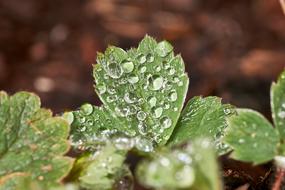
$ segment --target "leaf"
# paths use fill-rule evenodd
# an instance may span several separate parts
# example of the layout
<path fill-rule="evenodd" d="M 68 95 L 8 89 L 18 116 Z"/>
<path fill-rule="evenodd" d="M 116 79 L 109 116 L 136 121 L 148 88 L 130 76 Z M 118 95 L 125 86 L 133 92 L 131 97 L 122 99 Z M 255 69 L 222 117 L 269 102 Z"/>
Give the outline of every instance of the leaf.
<path fill-rule="evenodd" d="M 147 187 L 151 188 L 160 189 L 174 189 L 176 190 L 181 189 L 218 190 L 222 189 L 221 180 L 219 174 L 219 169 L 217 163 L 215 151 L 211 145 L 210 141 L 206 139 L 196 139 L 191 143 L 189 143 L 182 147 L 174 149 L 163 149 L 155 153 L 155 154 L 151 159 L 142 161 L 139 165 L 137 169 L 136 173 L 140 183 Z"/>
<path fill-rule="evenodd" d="M 277 83 L 274 83 L 273 81 L 271 88 L 271 103 L 272 115 L 275 126 L 278 130 L 279 131 L 281 140 L 285 141 L 285 71 L 282 71 L 284 72 L 280 75 L 278 80 Z"/>
<path fill-rule="evenodd" d="M 121 180 L 121 178 L 130 174 L 127 168 L 124 164 L 125 157 L 127 152 L 121 150 L 117 150 L 113 145 L 109 144 L 100 148 L 103 148 L 94 154 L 95 155 L 89 154 L 84 154 L 81 158 L 77 160 L 74 169 L 72 173 L 79 174 L 79 183 L 81 187 L 92 190 L 96 190 L 98 189 L 103 190 L 107 190 L 111 189 L 115 185 L 117 180 Z M 130 184 L 128 189 L 132 189 L 132 184 Z"/>
<path fill-rule="evenodd" d="M 237 160 L 248 162 L 252 162 L 255 164 L 260 164 L 272 160 L 277 153 L 277 146 L 279 142 L 279 137 L 278 133 L 272 126 L 269 121 L 265 118 L 259 113 L 255 111 L 248 109 L 237 109 L 238 114 L 234 116 L 228 118 L 228 122 L 229 126 L 226 130 L 226 133 L 224 138 L 224 142 L 228 144 L 233 150 L 231 157 Z"/>
<path fill-rule="evenodd" d="M 170 145 L 182 143 L 191 139 L 203 137 L 209 137 L 213 139 L 216 145 L 216 146 L 220 153 L 224 153 L 228 151 L 228 147 L 221 143 L 221 139 L 224 135 L 224 130 L 227 126 L 226 117 L 234 113 L 234 109 L 228 104 L 225 105 L 221 103 L 221 99 L 217 97 L 204 97 L 206 98 L 198 97 L 194 97 L 188 102 L 181 115 L 178 123 L 168 143 Z"/>
<path fill-rule="evenodd" d="M 76 149 L 83 150 L 95 151 L 102 146 L 104 146 L 108 143 L 113 144 L 117 149 L 122 150 L 129 150 L 135 147 L 139 150 L 146 152 L 150 152 L 153 151 L 153 144 L 150 142 L 138 136 L 136 137 L 130 137 L 134 135 L 127 132 L 129 132 L 124 125 L 120 125 L 120 122 L 118 118 L 111 115 L 105 108 L 101 107 L 93 106 L 89 104 L 82 105 L 80 110 L 65 113 L 64 116 L 71 124 L 71 134 L 70 138 L 72 142 L 72 144 Z"/>
<path fill-rule="evenodd" d="M 28 176 L 42 184 L 50 186 L 55 184 L 61 180 L 69 171 L 71 169 L 72 159 L 62 156 L 69 150 L 69 145 L 67 142 L 67 137 L 69 133 L 69 126 L 64 120 L 58 117 L 52 117 L 52 113 L 48 110 L 40 108 L 40 100 L 36 95 L 25 92 L 19 92 L 10 97 L 4 92 L 0 92 L 0 146 L 0 189 L 6 190 L 13 189 L 18 182 L 20 180 Z"/>
<path fill-rule="evenodd" d="M 162 145 L 166 143 L 170 136 L 176 124 L 182 108 L 188 87 L 188 79 L 187 75 L 184 71 L 184 64 L 180 55 L 174 57 L 173 48 L 166 40 L 158 43 L 152 38 L 147 35 L 139 45 L 138 49 L 132 49 L 126 52 L 123 49 L 111 46 L 106 50 L 104 54 L 99 53 L 97 59 L 97 65 L 94 66 L 95 89 L 107 110 L 115 117 L 119 119 L 116 125 L 124 126 L 124 131 L 135 136 L 140 136 L 149 141 L 155 140 L 155 143 Z"/>

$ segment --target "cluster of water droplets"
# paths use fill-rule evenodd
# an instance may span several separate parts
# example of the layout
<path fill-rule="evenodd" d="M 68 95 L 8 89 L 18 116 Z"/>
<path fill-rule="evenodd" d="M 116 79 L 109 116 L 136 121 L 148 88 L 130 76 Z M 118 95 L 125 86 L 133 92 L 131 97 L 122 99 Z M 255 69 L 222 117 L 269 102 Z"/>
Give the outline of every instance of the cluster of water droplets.
<path fill-rule="evenodd" d="M 170 115 L 176 115 L 172 112 L 178 112 L 177 101 L 179 96 L 178 91 L 185 84 L 181 77 L 184 73 L 184 68 L 182 60 L 180 56 L 173 57 L 172 47 L 167 41 L 159 42 L 154 51 L 142 52 L 135 50 L 131 53 L 126 52 L 127 56 L 122 59 L 115 59 L 107 55 L 97 62 L 102 66 L 95 69 L 96 90 L 107 107 L 114 112 L 117 117 L 124 118 L 124 125 L 130 126 L 127 130 L 131 131 L 131 136 L 146 136 L 156 141 L 156 143 L 160 143 L 164 139 L 170 136 L 163 136 L 164 131 L 170 128 L 174 121 Z"/>

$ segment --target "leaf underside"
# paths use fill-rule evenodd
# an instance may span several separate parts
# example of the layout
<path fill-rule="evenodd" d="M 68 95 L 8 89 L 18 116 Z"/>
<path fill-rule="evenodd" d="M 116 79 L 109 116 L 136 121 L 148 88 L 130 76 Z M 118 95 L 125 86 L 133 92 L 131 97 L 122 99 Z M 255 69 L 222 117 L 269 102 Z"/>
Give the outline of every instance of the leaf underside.
<path fill-rule="evenodd" d="M 131 49 L 127 52 L 120 48 L 111 46 L 106 50 L 104 54 L 99 53 L 97 59 L 97 63 L 94 67 L 95 89 L 104 105 L 114 118 L 118 118 L 117 123 L 113 128 L 119 128 L 129 135 L 134 136 L 140 136 L 151 141 L 154 139 L 157 144 L 162 145 L 166 143 L 170 136 L 176 124 L 185 99 L 188 86 L 188 77 L 184 70 L 184 64 L 180 55 L 174 57 L 173 48 L 168 42 L 164 41 L 157 43 L 153 38 L 146 36 L 141 42 L 137 49 Z"/>
<path fill-rule="evenodd" d="M 231 157 L 237 160 L 248 162 L 252 162 L 254 164 L 260 164 L 272 160 L 277 153 L 277 146 L 279 142 L 279 136 L 277 131 L 273 127 L 270 122 L 259 113 L 255 111 L 248 109 L 237 109 L 238 114 L 228 118 L 228 122 L 229 126 L 226 130 L 224 139 L 223 139 L 225 143 L 229 145 L 233 150 Z"/>
<path fill-rule="evenodd" d="M 221 144 L 221 139 L 224 135 L 224 131 L 227 126 L 226 117 L 234 113 L 234 109 L 230 105 L 221 103 L 221 99 L 217 97 L 204 97 L 206 98 L 198 97 L 193 97 L 187 104 L 182 113 L 175 129 L 168 143 L 169 145 L 179 144 L 191 139 L 203 137 L 208 137 L 213 139 L 215 143 L 216 147 L 220 153 L 224 153 L 228 151 L 226 146 L 222 142 Z"/>
<path fill-rule="evenodd" d="M 285 140 L 285 71 L 283 71 L 279 77 L 277 83 L 272 83 L 271 90 L 271 105 L 272 115 L 275 127 L 277 128 L 280 134 L 280 137 L 283 143 Z"/>
<path fill-rule="evenodd" d="M 51 186 L 57 183 L 71 170 L 72 159 L 62 156 L 64 154 L 68 151 L 69 147 L 67 140 L 69 132 L 69 126 L 63 119 L 56 117 L 52 117 L 52 113 L 48 110 L 40 108 L 40 100 L 36 95 L 25 92 L 19 92 L 10 97 L 4 92 L 0 92 L 0 189 L 6 190 L 13 189 L 18 182 L 24 178 L 29 177 L 40 182 L 42 184 Z"/>

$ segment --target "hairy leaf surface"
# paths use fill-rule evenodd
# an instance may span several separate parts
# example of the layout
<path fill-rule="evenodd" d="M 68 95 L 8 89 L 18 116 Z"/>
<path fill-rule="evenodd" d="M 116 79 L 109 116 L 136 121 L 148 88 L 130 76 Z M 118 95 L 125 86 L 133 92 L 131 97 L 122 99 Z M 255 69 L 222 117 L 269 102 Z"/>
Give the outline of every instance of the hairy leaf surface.
<path fill-rule="evenodd" d="M 280 137 L 283 142 L 285 141 L 285 71 L 283 71 L 279 77 L 277 83 L 272 83 L 271 90 L 271 103 L 272 115 L 275 126 L 278 130 L 280 134 Z"/>
<path fill-rule="evenodd" d="M 67 138 L 69 131 L 69 126 L 63 119 L 56 117 L 52 117 L 52 113 L 48 110 L 40 108 L 40 100 L 36 95 L 25 92 L 19 92 L 10 97 L 4 92 L 0 92 L 0 176 L 0 189 L 7 190 L 14 189 L 18 181 L 26 177 L 30 177 L 35 180 L 37 180 L 41 183 L 47 185 L 52 185 L 58 182 L 68 173 L 71 168 L 72 160 L 61 155 L 66 153 L 69 148 L 69 144 L 67 142 Z"/>
<path fill-rule="evenodd" d="M 171 145 L 181 143 L 191 139 L 202 137 L 209 137 L 213 139 L 220 153 L 226 152 L 228 147 L 221 143 L 221 139 L 224 135 L 224 130 L 227 126 L 226 117 L 230 115 L 234 112 L 233 108 L 229 105 L 225 104 L 225 105 L 221 103 L 221 99 L 217 97 L 204 97 L 206 98 L 198 97 L 194 97 L 188 102 L 181 115 L 178 123 L 168 143 Z"/>
<path fill-rule="evenodd" d="M 233 150 L 230 157 L 241 161 L 252 162 L 256 164 L 264 163 L 273 159 L 273 158 L 277 153 L 277 146 L 279 142 L 279 136 L 277 131 L 273 127 L 270 122 L 259 113 L 255 111 L 248 109 L 238 109 L 238 114 L 228 118 L 228 122 L 229 126 L 226 130 L 224 140 Z"/>

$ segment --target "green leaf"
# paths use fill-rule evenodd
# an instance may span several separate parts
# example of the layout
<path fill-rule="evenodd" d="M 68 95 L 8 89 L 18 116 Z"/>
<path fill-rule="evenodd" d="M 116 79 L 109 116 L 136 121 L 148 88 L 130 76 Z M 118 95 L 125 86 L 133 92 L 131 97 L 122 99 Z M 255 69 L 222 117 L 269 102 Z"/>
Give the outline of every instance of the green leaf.
<path fill-rule="evenodd" d="M 125 157 L 127 152 L 116 149 L 112 144 L 107 144 L 106 146 L 102 147 L 100 151 L 98 151 L 93 154 L 88 154 L 90 153 L 84 155 L 76 161 L 74 170 L 70 173 L 79 174 L 79 182 L 81 187 L 92 190 L 98 190 L 96 189 L 105 190 L 110 190 L 116 183 L 116 181 L 121 179 L 121 177 L 126 176 L 130 174 L 127 168 L 124 164 Z M 128 189 L 132 189 L 132 184 L 130 184 Z"/>
<path fill-rule="evenodd" d="M 221 99 L 217 97 L 204 97 L 206 98 L 198 97 L 194 97 L 188 102 L 181 115 L 178 123 L 168 143 L 171 145 L 175 144 L 179 144 L 191 139 L 202 137 L 209 137 L 213 139 L 217 148 L 220 153 L 224 153 L 228 151 L 228 147 L 221 143 L 221 139 L 224 135 L 224 130 L 227 126 L 226 117 L 234 113 L 234 109 L 228 104 L 225 105 L 221 103 Z"/>
<path fill-rule="evenodd" d="M 155 154 L 151 159 L 142 161 L 137 168 L 136 175 L 140 182 L 142 184 L 147 187 L 158 189 L 167 189 L 172 190 L 185 189 L 214 190 L 218 190 L 222 189 L 221 178 L 220 180 L 219 169 L 217 163 L 215 151 L 211 145 L 210 141 L 206 139 L 195 139 L 193 143 L 189 143 L 180 148 L 172 149 L 163 149 L 155 153 Z"/>
<path fill-rule="evenodd" d="M 80 150 L 84 150 L 95 151 L 102 146 L 106 146 L 106 143 L 110 143 L 114 145 L 117 149 L 122 150 L 129 150 L 135 147 L 139 150 L 146 152 L 150 152 L 153 151 L 153 144 L 149 141 L 145 139 L 138 136 L 136 137 L 132 137 L 134 134 L 129 133 L 128 129 L 124 125 L 120 125 L 120 121 L 117 117 L 112 115 L 105 108 L 101 107 L 93 106 L 89 104 L 82 105 L 80 110 L 65 113 L 64 118 L 68 120 L 71 124 L 71 133 L 70 138 L 73 146 Z"/>
<path fill-rule="evenodd" d="M 0 176 L 0 189 L 6 190 L 13 189 L 18 182 L 20 180 L 28 176 L 34 180 L 38 180 L 41 184 L 52 185 L 60 181 L 69 171 L 71 169 L 72 159 L 62 156 L 69 150 L 69 145 L 67 141 L 67 137 L 69 133 L 69 127 L 65 120 L 58 117 L 52 117 L 52 113 L 48 110 L 40 108 L 40 100 L 36 95 L 25 92 L 20 92 L 9 97 L 5 92 L 1 92 L 0 95 Z"/>
<path fill-rule="evenodd" d="M 166 143 L 170 136 L 176 124 L 182 108 L 188 87 L 188 77 L 184 70 L 184 64 L 180 55 L 174 57 L 173 48 L 168 42 L 164 41 L 157 43 L 153 38 L 146 36 L 139 45 L 138 49 L 132 49 L 126 52 L 120 48 L 111 46 L 106 50 L 104 54 L 99 53 L 97 59 L 97 65 L 94 66 L 94 74 L 96 91 L 103 103 L 112 116 L 120 120 L 115 123 L 122 128 L 125 127 L 123 131 L 134 136 L 140 136 L 149 141 L 155 140 L 155 143 L 162 145 Z"/>
<path fill-rule="evenodd" d="M 237 109 L 238 114 L 234 116 L 228 118 L 229 127 L 227 128 L 225 133 L 224 142 L 228 144 L 233 150 L 231 157 L 237 160 L 248 162 L 252 162 L 255 164 L 260 164 L 272 160 L 277 153 L 277 146 L 279 142 L 279 137 L 278 133 L 272 126 L 270 122 L 259 113 L 255 111 L 248 109 Z"/>
<path fill-rule="evenodd" d="M 282 71 L 284 72 L 280 75 L 278 80 L 277 83 L 272 83 L 271 90 L 271 103 L 272 115 L 275 126 L 278 130 L 280 134 L 280 137 L 282 141 L 285 141 L 285 71 Z"/>

